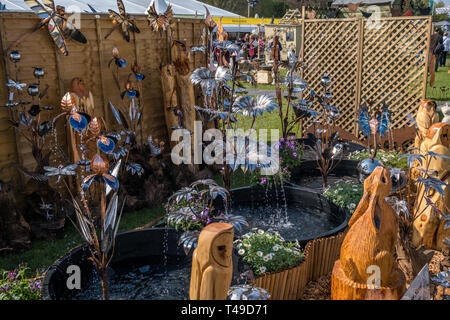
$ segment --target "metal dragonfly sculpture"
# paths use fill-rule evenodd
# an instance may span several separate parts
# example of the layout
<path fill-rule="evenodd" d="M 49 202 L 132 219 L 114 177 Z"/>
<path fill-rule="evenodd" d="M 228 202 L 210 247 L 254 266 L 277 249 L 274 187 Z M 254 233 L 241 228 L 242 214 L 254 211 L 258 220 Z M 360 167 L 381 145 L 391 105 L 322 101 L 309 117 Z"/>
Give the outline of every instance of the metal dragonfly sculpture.
<path fill-rule="evenodd" d="M 122 0 L 117 0 L 117 5 L 119 10 L 119 14 L 113 10 L 109 9 L 109 16 L 115 26 L 105 37 L 106 40 L 117 28 L 120 28 L 123 36 L 126 41 L 130 43 L 130 32 L 136 33 L 140 33 L 140 29 L 136 26 L 135 22 L 130 15 L 126 12 L 125 7 Z"/>
<path fill-rule="evenodd" d="M 54 42 L 63 55 L 66 56 L 69 54 L 66 43 L 66 38 L 69 38 L 83 44 L 87 44 L 87 40 L 83 34 L 70 22 L 63 6 L 55 6 L 54 0 L 23 0 L 42 20 L 29 32 L 23 35 L 17 40 L 12 45 L 6 52 L 9 52 L 9 49 L 16 47 L 26 38 L 46 25 Z"/>

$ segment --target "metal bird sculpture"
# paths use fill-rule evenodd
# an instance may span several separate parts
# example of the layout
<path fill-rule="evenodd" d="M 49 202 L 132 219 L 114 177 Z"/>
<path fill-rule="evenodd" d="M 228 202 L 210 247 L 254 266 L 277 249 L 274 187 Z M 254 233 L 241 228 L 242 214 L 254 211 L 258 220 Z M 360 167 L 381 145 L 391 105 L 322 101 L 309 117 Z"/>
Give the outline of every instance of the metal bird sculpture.
<path fill-rule="evenodd" d="M 50 34 L 56 45 L 63 55 L 67 56 L 68 52 L 65 39 L 70 38 L 80 43 L 84 44 L 88 43 L 85 37 L 68 19 L 63 6 L 55 6 L 54 0 L 23 0 L 41 19 L 41 20 L 37 26 L 29 32 L 20 37 L 17 41 L 15 41 L 11 47 L 15 47 L 27 37 L 44 26 L 47 25 Z"/>
<path fill-rule="evenodd" d="M 128 42 L 130 42 L 130 32 L 139 33 L 141 32 L 131 17 L 126 11 L 122 0 L 117 0 L 117 5 L 120 13 L 115 12 L 115 11 L 110 9 L 108 10 L 110 19 L 112 20 L 113 24 L 117 24 L 105 37 L 106 40 L 112 33 L 115 29 L 120 27 L 124 38 Z"/>

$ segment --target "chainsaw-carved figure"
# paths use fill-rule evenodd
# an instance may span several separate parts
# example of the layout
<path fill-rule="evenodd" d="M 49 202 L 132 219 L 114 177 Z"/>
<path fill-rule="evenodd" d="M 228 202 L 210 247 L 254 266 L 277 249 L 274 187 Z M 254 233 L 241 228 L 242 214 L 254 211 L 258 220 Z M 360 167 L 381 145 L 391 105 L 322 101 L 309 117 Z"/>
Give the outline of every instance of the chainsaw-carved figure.
<path fill-rule="evenodd" d="M 423 100 L 420 105 L 417 114 L 416 119 L 418 130 L 417 135 L 415 141 L 415 148 L 420 148 L 422 143 L 427 135 L 430 127 L 435 123 L 439 123 L 439 116 L 436 110 L 437 106 L 436 102 L 429 100 Z"/>
<path fill-rule="evenodd" d="M 204 228 L 200 234 L 198 241 L 198 245 L 193 254 L 190 288 L 190 300 L 226 300 L 228 291 L 232 278 L 232 256 L 234 232 L 232 225 L 225 223 L 212 223 Z"/>
<path fill-rule="evenodd" d="M 420 153 L 425 156 L 421 168 L 428 171 L 432 177 L 439 179 L 447 185 L 441 184 L 442 192 L 439 192 L 431 187 L 427 189 L 424 183 L 420 183 L 417 197 L 414 208 L 414 212 L 413 245 L 418 246 L 423 245 L 428 248 L 440 250 L 444 248 L 443 240 L 450 235 L 450 229 L 444 229 L 445 223 L 441 215 L 449 216 L 450 200 L 450 189 L 448 185 L 450 181 L 450 125 L 443 123 L 436 123 L 429 128 L 428 133 L 423 142 L 420 149 Z M 443 156 L 433 156 L 428 154 L 430 152 Z"/>
<path fill-rule="evenodd" d="M 389 170 L 379 166 L 373 172 L 364 182 L 364 194 L 357 208 L 349 222 L 350 229 L 347 234 L 341 247 L 340 258 L 336 263 L 333 270 L 332 287 L 332 299 L 374 299 L 396 299 L 404 288 L 404 283 L 399 282 L 399 273 L 394 255 L 398 232 L 398 224 L 396 214 L 385 199 L 390 194 L 392 184 Z M 379 270 L 375 283 L 371 283 L 374 270 Z M 391 292 L 389 288 L 397 288 L 398 292 Z M 374 289 L 369 285 L 374 284 Z"/>

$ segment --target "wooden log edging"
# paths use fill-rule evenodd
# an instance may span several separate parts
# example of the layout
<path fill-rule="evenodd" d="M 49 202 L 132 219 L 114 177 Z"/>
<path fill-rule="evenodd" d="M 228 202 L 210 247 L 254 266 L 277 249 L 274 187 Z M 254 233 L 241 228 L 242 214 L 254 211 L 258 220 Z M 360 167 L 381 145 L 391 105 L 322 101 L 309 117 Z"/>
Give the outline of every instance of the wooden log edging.
<path fill-rule="evenodd" d="M 323 276 L 328 274 L 332 271 L 335 261 L 338 260 L 342 243 L 346 234 L 346 230 L 336 236 L 318 239 L 308 242 L 303 252 L 304 258 L 303 262 L 297 266 L 280 272 L 268 273 L 261 276 L 254 280 L 253 285 L 264 289 L 270 292 L 271 296 L 271 300 L 298 300 L 302 297 L 304 289 L 310 281 L 314 281 Z"/>

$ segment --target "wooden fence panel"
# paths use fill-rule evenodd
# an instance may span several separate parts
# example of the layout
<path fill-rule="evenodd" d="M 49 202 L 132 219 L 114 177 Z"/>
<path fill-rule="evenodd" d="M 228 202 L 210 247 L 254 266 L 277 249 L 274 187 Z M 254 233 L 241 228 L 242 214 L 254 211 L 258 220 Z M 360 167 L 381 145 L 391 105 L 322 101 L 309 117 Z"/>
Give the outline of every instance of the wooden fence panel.
<path fill-rule="evenodd" d="M 58 52 L 47 30 L 42 28 L 22 42 L 17 49 L 22 55 L 22 59 L 18 65 L 18 74 L 20 81 L 29 84 L 37 82 L 33 75 L 33 67 L 42 67 L 46 73 L 41 82 L 41 87 L 49 86 L 48 94 L 42 101 L 42 105 L 50 105 L 55 107 L 54 111 L 45 113 L 50 120 L 60 112 L 60 100 L 64 93 L 70 89 L 71 81 L 74 77 L 83 78 L 88 89 L 93 93 L 95 105 L 95 116 L 104 118 L 109 128 L 113 127 L 115 122 L 108 105 L 109 100 L 117 106 L 124 106 L 112 74 L 114 67 L 108 69 L 108 64 L 112 58 L 112 50 L 117 46 L 122 57 L 127 60 L 127 67 L 119 69 L 120 86 L 122 90 L 127 79 L 131 74 L 131 65 L 137 60 L 147 78 L 142 83 L 143 87 L 142 94 L 144 107 L 143 116 L 143 133 L 145 138 L 149 135 L 168 140 L 163 107 L 160 67 L 169 62 L 167 54 L 168 48 L 166 33 L 152 32 L 144 15 L 136 16 L 136 22 L 141 31 L 135 38 L 132 34 L 130 43 L 124 40 L 120 30 L 115 30 L 107 39 L 103 39 L 114 26 L 107 15 L 81 14 L 81 29 L 89 44 L 83 45 L 71 40 L 67 41 L 69 56 L 65 57 Z M 17 137 L 17 148 L 14 130 L 7 130 L 9 114 L 5 108 L 0 108 L 0 170 L 11 162 L 18 162 L 28 169 L 34 169 L 35 163 L 29 144 L 22 137 Z M 22 35 L 35 27 L 40 19 L 33 13 L 19 12 L 0 12 L 0 34 L 4 36 L 0 43 L 3 51 Z M 174 29 L 173 39 L 186 39 L 188 47 L 199 44 L 203 23 L 201 19 L 177 19 Z M 0 105 L 8 101 L 8 93 L 4 83 L 9 75 L 9 71 L 15 68 L 6 56 L 0 64 Z M 58 127 L 58 143 L 64 150 L 67 146 L 66 128 L 61 123 Z M 0 171 L 0 179 L 10 180 L 17 175 L 13 168 Z M 204 63 L 201 54 L 194 54 L 191 60 L 193 69 Z M 23 98 L 28 101 L 32 100 L 24 91 Z M 48 139 L 54 140 L 50 135 Z"/>

